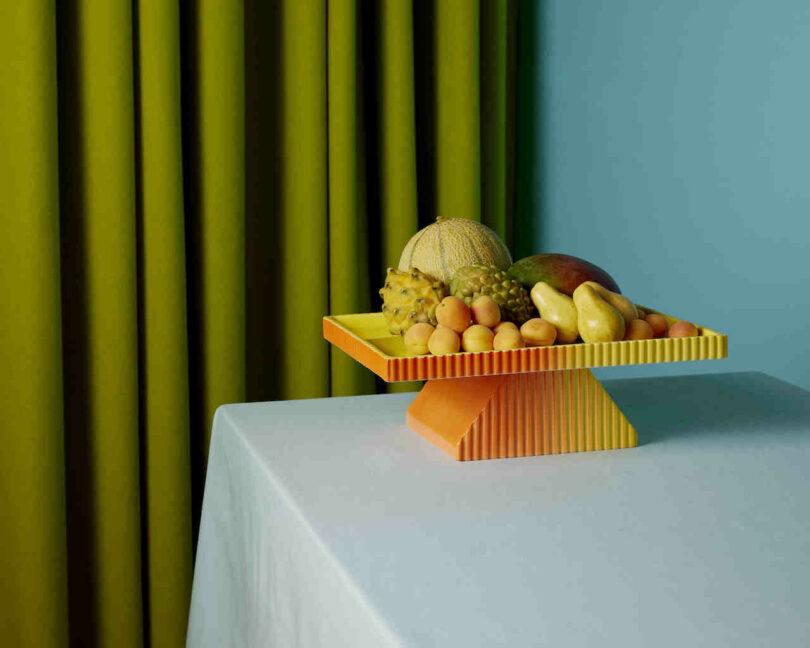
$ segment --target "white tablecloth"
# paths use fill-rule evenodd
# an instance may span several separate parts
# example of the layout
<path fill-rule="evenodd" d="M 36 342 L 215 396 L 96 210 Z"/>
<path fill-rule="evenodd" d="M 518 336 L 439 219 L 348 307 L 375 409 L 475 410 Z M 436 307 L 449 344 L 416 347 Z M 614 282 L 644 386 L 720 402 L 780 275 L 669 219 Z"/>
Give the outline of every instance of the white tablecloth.
<path fill-rule="evenodd" d="M 188 639 L 189 646 L 362 647 L 505 646 L 740 647 L 810 646 L 810 393 L 760 373 L 610 381 L 605 386 L 638 430 L 641 447 L 629 450 L 463 463 L 456 462 L 405 427 L 405 411 L 412 394 L 237 405 L 220 408 L 215 419 L 194 580 Z"/>

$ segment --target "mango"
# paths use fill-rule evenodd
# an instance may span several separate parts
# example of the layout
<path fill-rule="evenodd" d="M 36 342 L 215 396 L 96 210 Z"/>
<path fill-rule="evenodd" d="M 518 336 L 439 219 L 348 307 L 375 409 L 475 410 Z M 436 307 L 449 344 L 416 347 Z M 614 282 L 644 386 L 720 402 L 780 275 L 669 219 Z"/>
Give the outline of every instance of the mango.
<path fill-rule="evenodd" d="M 578 327 L 580 335 L 585 343 L 591 343 L 608 342 L 622 340 L 625 334 L 625 322 L 620 312 L 613 306 L 603 299 L 599 293 L 591 286 L 583 284 L 576 288 L 573 295 L 573 300 L 578 310 Z"/>
<path fill-rule="evenodd" d="M 627 324 L 634 320 L 639 318 L 638 312 L 634 304 L 628 299 L 622 295 L 611 291 L 596 282 L 589 281 L 584 283 L 594 288 L 604 300 L 613 306 L 617 310 L 618 310 Z"/>
<path fill-rule="evenodd" d="M 567 344 L 576 341 L 579 335 L 577 323 L 577 310 L 572 298 L 565 294 L 560 292 L 545 282 L 537 282 L 531 290 L 530 296 L 542 319 L 551 323 L 557 330 L 556 341 L 562 344 Z"/>
<path fill-rule="evenodd" d="M 555 289 L 571 297 L 575 289 L 582 283 L 586 281 L 593 281 L 603 286 L 614 293 L 621 293 L 619 286 L 611 276 L 603 269 L 587 261 L 573 256 L 562 254 L 547 253 L 526 257 L 514 263 L 508 270 L 508 274 L 522 283 L 527 290 L 531 290 L 534 285 L 539 282 L 545 282 Z"/>

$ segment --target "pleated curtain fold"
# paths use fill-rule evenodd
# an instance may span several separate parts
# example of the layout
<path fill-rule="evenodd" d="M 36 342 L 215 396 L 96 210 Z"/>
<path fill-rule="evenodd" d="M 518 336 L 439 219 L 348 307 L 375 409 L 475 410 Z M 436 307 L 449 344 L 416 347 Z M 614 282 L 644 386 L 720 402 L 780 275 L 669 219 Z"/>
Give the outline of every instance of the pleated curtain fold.
<path fill-rule="evenodd" d="M 184 644 L 193 567 L 194 536 L 201 503 L 211 423 L 216 407 L 227 402 L 351 395 L 386 390 L 369 372 L 321 340 L 321 316 L 379 309 L 377 290 L 410 236 L 439 216 L 472 218 L 488 224 L 512 244 L 515 195 L 517 4 L 492 0 L 379 0 L 280 1 L 36 0 L 4 3 L 0 9 L 0 386 L 1 437 L 0 636 L 11 646 L 175 646 Z"/>

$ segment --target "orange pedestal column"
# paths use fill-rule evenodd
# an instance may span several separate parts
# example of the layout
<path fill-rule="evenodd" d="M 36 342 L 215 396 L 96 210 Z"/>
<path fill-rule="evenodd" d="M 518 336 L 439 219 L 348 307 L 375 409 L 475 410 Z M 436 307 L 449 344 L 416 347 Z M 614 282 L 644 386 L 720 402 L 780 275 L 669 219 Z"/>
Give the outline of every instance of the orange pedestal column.
<path fill-rule="evenodd" d="M 637 443 L 637 435 L 634 429 L 589 369 L 578 369 L 451 379 L 429 380 L 408 409 L 407 422 L 409 426 L 457 460 L 471 460 L 530 456 L 634 447 Z"/>

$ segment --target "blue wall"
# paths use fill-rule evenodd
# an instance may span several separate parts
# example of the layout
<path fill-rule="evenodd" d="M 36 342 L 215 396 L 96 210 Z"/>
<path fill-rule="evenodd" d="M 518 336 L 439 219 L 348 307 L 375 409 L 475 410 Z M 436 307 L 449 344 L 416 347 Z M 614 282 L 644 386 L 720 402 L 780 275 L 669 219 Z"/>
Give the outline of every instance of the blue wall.
<path fill-rule="evenodd" d="M 810 389 L 810 0 L 544 0 L 539 4 L 536 61 L 536 153 L 529 202 L 540 212 L 534 250 L 565 252 L 589 259 L 608 270 L 633 300 L 729 334 L 729 360 L 601 370 L 600 378 L 748 370 L 760 370 Z"/>

